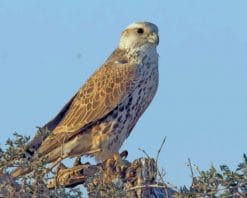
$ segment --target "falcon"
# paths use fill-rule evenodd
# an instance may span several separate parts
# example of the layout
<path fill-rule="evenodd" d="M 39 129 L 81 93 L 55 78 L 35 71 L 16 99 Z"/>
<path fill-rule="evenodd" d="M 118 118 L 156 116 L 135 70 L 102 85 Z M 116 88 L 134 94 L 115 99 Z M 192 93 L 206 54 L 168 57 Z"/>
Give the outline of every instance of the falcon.
<path fill-rule="evenodd" d="M 156 48 L 159 42 L 158 29 L 156 25 L 149 22 L 136 22 L 124 29 L 121 35 L 118 46 L 104 63 L 94 73 L 72 98 L 52 120 L 42 127 L 47 128 L 50 132 L 47 137 L 41 134 L 35 136 L 33 140 L 26 145 L 26 152 L 31 156 L 38 154 L 41 158 L 46 158 L 48 163 L 53 163 L 58 160 L 86 155 L 94 157 L 98 161 L 103 161 L 119 154 L 119 149 L 134 127 L 141 116 L 147 108 L 152 100 L 157 90 L 158 84 L 158 54 Z M 18 169 L 12 173 L 12 177 L 17 177 L 24 173 L 24 170 Z"/>

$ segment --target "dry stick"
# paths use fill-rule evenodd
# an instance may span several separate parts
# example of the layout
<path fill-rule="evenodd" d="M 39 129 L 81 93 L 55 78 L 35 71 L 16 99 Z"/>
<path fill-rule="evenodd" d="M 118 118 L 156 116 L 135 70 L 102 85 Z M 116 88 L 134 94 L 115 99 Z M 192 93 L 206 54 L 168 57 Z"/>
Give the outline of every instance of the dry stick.
<path fill-rule="evenodd" d="M 161 181 L 165 184 L 165 182 L 161 173 L 158 168 L 158 161 L 160 153 L 163 147 L 166 140 L 166 135 L 162 142 L 160 148 L 158 150 L 157 157 L 156 155 L 156 160 L 155 160 L 157 172 L 156 174 L 155 176 L 156 178 L 157 174 L 158 173 L 159 176 Z M 167 198 L 168 196 L 167 185 L 164 186 L 166 186 L 165 191 Z"/>
<path fill-rule="evenodd" d="M 151 158 L 144 149 L 138 148 L 138 150 L 142 151 L 146 156 L 149 160 Z"/>
<path fill-rule="evenodd" d="M 155 162 L 156 164 L 156 168 L 160 178 L 163 184 L 165 184 L 165 180 L 164 182 L 163 177 L 158 168 L 158 161 L 160 153 L 163 147 L 166 140 L 166 135 L 162 142 L 160 148 L 159 147 Z M 137 148 L 141 151 L 150 159 L 150 157 L 144 149 L 139 148 Z M 165 185 L 165 191 L 167 198 L 168 196 L 167 185 Z M 155 176 L 155 177 L 157 176 L 157 172 Z"/>
<path fill-rule="evenodd" d="M 168 182 L 167 181 L 167 186 L 171 187 L 169 188 L 173 188 L 177 190 L 178 190 L 180 189 L 176 186 Z"/>
<path fill-rule="evenodd" d="M 74 155 L 68 156 L 70 155 L 66 154 L 62 156 L 61 156 L 54 162 L 52 164 L 49 168 L 48 166 L 47 172 L 50 172 L 53 168 L 59 164 L 61 165 L 61 161 L 67 158 L 68 157 L 78 157 L 82 155 L 84 155 L 96 153 L 102 150 L 100 149 L 96 149 L 94 150 L 93 150 L 83 153 L 80 155 Z M 57 186 L 58 180 L 58 171 L 57 171 L 55 177 L 54 177 L 55 179 L 55 183 L 56 181 L 55 185 Z"/>
<path fill-rule="evenodd" d="M 165 138 L 164 138 L 160 147 L 158 150 L 158 152 L 156 158 L 156 162 L 155 160 L 156 164 L 156 167 L 158 171 L 158 173 L 161 179 L 163 180 L 161 176 L 161 174 L 159 170 L 158 169 L 158 161 L 160 153 L 164 144 L 166 140 L 166 135 Z M 163 181 L 162 180 L 162 182 L 163 182 Z"/>
<path fill-rule="evenodd" d="M 188 158 L 188 163 L 190 164 L 188 164 L 190 168 L 192 180 L 194 178 L 194 174 L 191 162 L 190 158 Z"/>
<path fill-rule="evenodd" d="M 199 175 L 202 175 L 201 171 L 197 165 L 195 164 L 191 164 L 193 165 L 195 170 L 196 170 Z"/>
<path fill-rule="evenodd" d="M 141 188 L 148 188 L 146 187 L 153 188 L 167 188 L 167 186 L 163 186 L 156 184 L 147 184 L 149 185 L 145 185 L 135 186 L 130 188 L 125 191 L 129 191 L 134 190 Z"/>
<path fill-rule="evenodd" d="M 160 147 L 157 154 L 156 159 L 156 164 L 157 166 L 158 159 L 163 146 L 166 140 L 166 135 L 165 138 L 164 138 Z"/>
<path fill-rule="evenodd" d="M 153 188 L 164 189 L 165 191 L 166 197 L 168 198 L 169 196 L 169 194 L 167 190 L 167 185 L 166 184 L 163 186 L 156 184 L 151 184 L 147 185 L 135 186 L 128 189 L 125 191 L 130 191 L 135 190 L 141 188 L 148 188 L 146 187 Z"/>

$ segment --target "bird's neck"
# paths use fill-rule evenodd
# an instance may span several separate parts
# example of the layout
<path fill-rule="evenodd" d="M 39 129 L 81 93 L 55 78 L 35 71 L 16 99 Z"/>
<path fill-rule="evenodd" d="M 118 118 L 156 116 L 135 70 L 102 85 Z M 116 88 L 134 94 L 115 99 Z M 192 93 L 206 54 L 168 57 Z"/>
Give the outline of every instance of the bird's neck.
<path fill-rule="evenodd" d="M 130 49 L 126 50 L 127 52 L 127 56 L 128 58 L 132 63 L 143 64 L 145 60 L 149 60 L 149 62 L 156 63 L 158 62 L 158 54 L 155 46 L 145 46 L 144 44 L 144 46 L 137 48 Z"/>

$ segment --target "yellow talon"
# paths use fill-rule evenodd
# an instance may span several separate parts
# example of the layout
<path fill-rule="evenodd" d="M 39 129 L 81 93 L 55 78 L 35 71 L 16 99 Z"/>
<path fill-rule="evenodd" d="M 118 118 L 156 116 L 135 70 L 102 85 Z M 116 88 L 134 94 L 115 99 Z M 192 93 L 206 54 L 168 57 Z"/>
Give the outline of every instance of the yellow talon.
<path fill-rule="evenodd" d="M 114 161 L 118 164 L 122 162 L 122 159 L 119 153 L 115 153 L 113 156 Z"/>
<path fill-rule="evenodd" d="M 115 167 L 117 172 L 121 172 L 121 171 L 124 167 L 125 165 L 123 160 L 120 154 L 119 153 L 115 153 L 113 156 L 114 161 L 115 163 Z"/>

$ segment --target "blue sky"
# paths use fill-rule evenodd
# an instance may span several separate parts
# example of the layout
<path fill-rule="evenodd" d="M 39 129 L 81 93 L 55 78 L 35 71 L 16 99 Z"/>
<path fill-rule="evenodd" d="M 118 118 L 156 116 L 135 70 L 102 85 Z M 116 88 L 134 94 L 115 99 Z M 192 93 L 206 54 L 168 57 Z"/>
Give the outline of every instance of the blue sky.
<path fill-rule="evenodd" d="M 227 164 L 234 168 L 241 159 L 243 154 L 246 150 L 247 126 L 247 60 L 246 56 L 247 48 L 247 40 L 246 13 L 247 1 L 213 0 L 204 1 L 200 0 L 135 1 L 127 0 L 121 2 L 112 0 L 98 1 L 69 1 L 62 0 L 46 1 L 28 0 L 16 1 L 0 0 L 0 121 L 1 146 L 14 131 L 27 135 L 33 135 L 37 126 L 41 126 L 52 118 L 70 98 L 97 67 L 102 64 L 107 57 L 117 45 L 121 31 L 129 24 L 136 21 L 149 21 L 158 25 L 160 32 L 160 44 L 158 48 L 160 56 L 160 82 L 158 92 L 150 107 L 145 113 L 122 148 L 129 151 L 129 161 L 144 155 L 137 148 L 144 148 L 151 156 L 155 156 L 163 138 L 167 136 L 166 144 L 160 156 L 159 165 L 165 169 L 167 174 L 165 179 L 175 185 L 190 184 L 190 171 L 186 165 L 188 157 L 202 169 L 208 168 L 212 163 L 216 165 Z"/>

